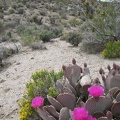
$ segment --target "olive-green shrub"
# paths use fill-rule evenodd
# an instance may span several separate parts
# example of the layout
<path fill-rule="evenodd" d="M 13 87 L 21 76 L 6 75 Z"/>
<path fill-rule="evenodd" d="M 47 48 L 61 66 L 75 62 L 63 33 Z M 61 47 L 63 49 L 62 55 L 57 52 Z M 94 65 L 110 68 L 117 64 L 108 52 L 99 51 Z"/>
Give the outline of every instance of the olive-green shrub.
<path fill-rule="evenodd" d="M 74 46 L 78 46 L 78 45 L 82 40 L 82 34 L 79 32 L 75 31 L 73 32 L 69 32 L 66 38 L 68 40 L 66 41 L 70 43 Z"/>
<path fill-rule="evenodd" d="M 83 35 L 83 39 L 80 45 L 80 49 L 83 51 L 92 54 L 90 53 L 94 54 L 99 53 L 102 51 L 103 51 L 104 47 L 104 43 L 101 42 L 101 41 L 96 38 L 96 34 L 93 32 L 87 32 L 89 31 L 85 32 L 85 30 L 82 35 Z"/>
<path fill-rule="evenodd" d="M 63 76 L 63 72 L 61 69 L 59 72 L 55 72 L 54 70 L 49 71 L 47 70 L 40 70 L 42 71 L 38 71 L 32 74 L 32 77 L 33 81 L 31 81 L 28 83 L 26 85 L 27 88 L 25 93 L 24 94 L 23 99 L 19 101 L 19 105 L 20 109 L 19 113 L 20 117 L 20 120 L 28 120 L 29 118 L 29 117 L 33 119 L 35 119 L 35 118 L 34 114 L 35 116 L 34 110 L 31 105 L 31 103 L 32 99 L 36 96 L 43 96 L 45 99 L 47 95 L 48 93 L 50 96 L 55 97 L 58 93 L 56 88 L 55 87 L 55 83 L 57 80 L 62 78 Z M 48 105 L 49 103 L 45 100 L 45 104 Z"/>
<path fill-rule="evenodd" d="M 103 50 L 102 55 L 104 58 L 111 58 L 120 57 L 120 41 L 115 41 L 117 42 L 109 42 L 105 45 L 105 49 Z"/>

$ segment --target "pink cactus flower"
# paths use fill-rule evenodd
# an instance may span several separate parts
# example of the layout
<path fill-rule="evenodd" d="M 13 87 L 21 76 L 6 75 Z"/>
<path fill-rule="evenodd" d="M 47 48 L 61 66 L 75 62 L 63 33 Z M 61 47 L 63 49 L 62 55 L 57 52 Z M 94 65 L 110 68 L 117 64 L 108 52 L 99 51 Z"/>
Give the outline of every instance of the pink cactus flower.
<path fill-rule="evenodd" d="M 96 120 L 96 118 L 91 117 L 93 116 L 88 115 L 88 110 L 86 108 L 82 107 L 81 108 L 79 107 L 77 108 L 75 108 L 73 112 L 72 110 L 72 116 L 74 120 Z"/>
<path fill-rule="evenodd" d="M 74 119 L 75 120 L 87 120 L 88 115 L 88 111 L 83 107 L 80 108 L 80 107 L 76 108 L 75 108 L 73 112 L 72 110 L 72 115 Z"/>
<path fill-rule="evenodd" d="M 104 94 L 104 88 L 98 85 L 93 85 L 95 86 L 92 86 L 89 88 L 88 89 L 89 94 L 94 97 L 98 97 Z"/>
<path fill-rule="evenodd" d="M 43 98 L 40 96 L 36 97 L 32 100 L 32 107 L 36 108 L 41 107 L 44 103 L 44 98 Z"/>
<path fill-rule="evenodd" d="M 97 119 L 92 117 L 92 116 L 89 115 L 87 118 L 87 120 L 97 120 Z"/>

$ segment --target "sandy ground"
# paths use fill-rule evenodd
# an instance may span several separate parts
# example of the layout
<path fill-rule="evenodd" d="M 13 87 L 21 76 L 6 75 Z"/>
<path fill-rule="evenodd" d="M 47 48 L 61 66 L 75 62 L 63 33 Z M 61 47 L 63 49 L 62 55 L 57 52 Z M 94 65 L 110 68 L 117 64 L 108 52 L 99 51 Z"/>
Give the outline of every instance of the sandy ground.
<path fill-rule="evenodd" d="M 113 62 L 114 62 L 120 65 L 120 59 L 106 60 L 102 58 L 99 54 L 94 55 L 92 54 L 87 54 L 81 51 L 79 47 L 73 47 L 68 43 L 67 43 L 64 41 L 60 41 L 57 39 L 55 39 L 54 42 L 51 42 L 46 44 L 47 50 L 41 50 L 43 51 L 37 50 L 38 51 L 25 50 L 25 51 L 13 56 L 13 57 L 8 58 L 7 61 L 9 61 L 13 64 L 11 66 L 4 70 L 0 73 L 0 120 L 18 120 L 19 118 L 18 111 L 19 109 L 17 103 L 22 97 L 23 94 L 25 90 L 25 85 L 31 78 L 31 74 L 40 69 L 53 69 L 57 71 L 60 69 L 63 64 L 67 65 L 71 63 L 72 58 L 74 58 L 77 60 L 77 64 L 83 67 L 83 63 L 85 62 L 87 63 L 89 68 L 90 68 L 92 78 L 94 79 L 97 77 L 101 78 L 98 72 L 100 67 L 104 68 L 107 72 L 107 69 L 106 68 L 109 63 L 112 67 Z"/>

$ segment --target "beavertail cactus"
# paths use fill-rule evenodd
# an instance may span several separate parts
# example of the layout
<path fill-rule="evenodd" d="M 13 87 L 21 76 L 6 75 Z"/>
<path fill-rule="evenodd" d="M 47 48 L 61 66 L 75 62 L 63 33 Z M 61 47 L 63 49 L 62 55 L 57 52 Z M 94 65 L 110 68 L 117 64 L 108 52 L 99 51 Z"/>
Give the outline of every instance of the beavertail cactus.
<path fill-rule="evenodd" d="M 76 64 L 76 60 L 74 58 L 72 61 L 73 65 L 65 66 L 63 65 L 62 69 L 63 68 L 65 78 L 67 78 L 68 79 L 70 84 L 75 88 L 79 79 L 80 79 L 82 70 L 81 67 Z"/>
<path fill-rule="evenodd" d="M 113 118 L 120 120 L 120 75 L 119 71 L 120 67 L 118 65 L 114 64 L 112 69 L 110 66 L 107 67 L 109 71 L 108 75 L 105 78 L 105 73 L 102 67 L 99 71 L 100 75 L 101 74 L 104 85 L 103 87 L 101 84 L 99 78 L 96 78 L 93 82 L 90 76 L 90 71 L 86 63 L 84 63 L 84 67 L 83 69 L 79 66 L 76 64 L 76 60 L 74 58 L 72 61 L 73 65 L 66 66 L 64 65 L 62 66 L 66 79 L 58 80 L 55 85 L 56 89 L 58 90 L 58 94 L 54 97 L 48 96 L 47 94 L 47 99 L 50 104 L 45 106 L 43 106 L 42 99 L 34 100 L 37 102 L 32 101 L 32 107 L 37 108 L 37 112 L 40 117 L 44 120 L 113 120 Z"/>
<path fill-rule="evenodd" d="M 111 68 L 108 64 L 108 68 L 107 66 L 109 72 L 107 76 L 106 74 L 106 78 L 104 75 L 105 73 L 103 69 L 100 69 L 99 72 L 101 75 L 103 80 L 104 86 L 106 89 L 106 91 L 109 91 L 111 88 L 116 87 L 120 88 L 120 66 L 114 63 L 113 64 L 113 68 Z"/>

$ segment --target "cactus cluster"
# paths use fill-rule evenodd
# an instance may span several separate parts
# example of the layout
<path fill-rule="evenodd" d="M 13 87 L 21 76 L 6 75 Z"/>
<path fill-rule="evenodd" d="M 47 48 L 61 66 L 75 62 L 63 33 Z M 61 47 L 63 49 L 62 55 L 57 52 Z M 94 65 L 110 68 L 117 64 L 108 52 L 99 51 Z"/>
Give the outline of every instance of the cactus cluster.
<path fill-rule="evenodd" d="M 105 73 L 102 67 L 99 71 L 100 75 L 101 74 L 104 85 L 103 86 L 98 78 L 94 79 L 93 81 L 90 75 L 90 71 L 86 63 L 84 63 L 84 68 L 81 67 L 76 64 L 76 60 L 74 58 L 72 61 L 72 65 L 68 65 L 68 66 L 63 65 L 62 67 L 64 74 L 64 75 L 63 79 L 59 80 L 57 80 L 56 85 L 58 92 L 57 96 L 53 97 L 47 95 L 47 99 L 51 105 L 41 106 L 36 109 L 39 116 L 44 120 L 78 120 L 72 114 L 76 107 L 77 108 L 84 108 L 88 111 L 89 117 L 84 119 L 85 118 L 80 119 L 78 115 L 79 120 L 112 120 L 117 119 L 115 120 L 120 120 L 120 66 L 114 63 L 112 69 L 109 65 L 108 68 L 109 71 L 105 78 Z"/>

